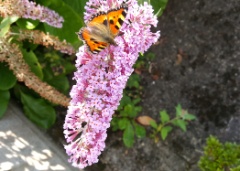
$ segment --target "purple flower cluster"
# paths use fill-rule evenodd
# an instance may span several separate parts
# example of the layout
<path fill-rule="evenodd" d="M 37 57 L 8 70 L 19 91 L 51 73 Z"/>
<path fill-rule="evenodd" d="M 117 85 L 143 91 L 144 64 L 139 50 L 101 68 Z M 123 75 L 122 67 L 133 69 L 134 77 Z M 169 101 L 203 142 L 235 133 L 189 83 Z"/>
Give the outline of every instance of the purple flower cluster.
<path fill-rule="evenodd" d="M 27 0 L 18 0 L 17 4 L 19 8 L 18 9 L 20 14 L 22 14 L 21 18 L 22 17 L 25 18 L 29 18 L 35 20 L 37 19 L 50 25 L 55 27 L 60 28 L 62 27 L 62 22 L 63 24 L 64 19 L 60 16 L 54 11 L 40 5 L 38 5 L 34 2 L 30 2 Z"/>
<path fill-rule="evenodd" d="M 150 30 L 151 25 L 156 26 L 158 21 L 155 15 L 154 17 L 152 6 L 146 3 L 142 5 L 138 5 L 136 0 L 130 0 L 126 2 L 128 5 L 128 13 L 125 22 L 121 28 L 122 35 L 115 38 L 118 46 L 111 46 L 98 54 L 94 55 L 87 51 L 87 47 L 83 46 L 79 48 L 79 52 L 76 54 L 77 58 L 76 63 L 77 70 L 74 77 L 76 84 L 72 88 L 70 95 L 72 99 L 69 106 L 64 126 L 64 132 L 68 145 L 65 146 L 66 152 L 70 157 L 69 161 L 76 167 L 83 168 L 94 163 L 98 162 L 98 157 L 105 148 L 105 140 L 107 136 L 106 132 L 109 127 L 112 116 L 117 108 L 122 97 L 123 90 L 129 77 L 133 71 L 133 65 L 137 59 L 139 52 L 145 52 L 151 45 L 157 41 L 160 35 L 159 31 L 153 34 Z M 86 21 L 100 9 L 104 9 L 106 11 L 120 6 L 123 2 L 123 0 L 108 0 L 104 1 L 96 0 L 90 0 L 87 4 L 85 16 Z"/>

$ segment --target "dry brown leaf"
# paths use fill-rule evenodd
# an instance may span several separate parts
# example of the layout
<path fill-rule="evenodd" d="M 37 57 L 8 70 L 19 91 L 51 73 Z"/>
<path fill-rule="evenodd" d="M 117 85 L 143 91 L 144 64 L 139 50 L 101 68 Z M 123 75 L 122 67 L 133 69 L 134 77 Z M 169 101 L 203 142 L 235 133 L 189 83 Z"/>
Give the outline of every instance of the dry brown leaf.
<path fill-rule="evenodd" d="M 151 75 L 152 79 L 154 80 L 158 80 L 159 79 L 159 75 Z"/>
<path fill-rule="evenodd" d="M 151 125 L 150 124 L 150 121 L 155 121 L 155 120 L 148 116 L 140 116 L 135 120 L 138 120 L 136 121 L 142 125 L 147 126 Z"/>
<path fill-rule="evenodd" d="M 135 69 L 134 72 L 139 75 L 141 75 L 141 70 L 139 69 Z"/>

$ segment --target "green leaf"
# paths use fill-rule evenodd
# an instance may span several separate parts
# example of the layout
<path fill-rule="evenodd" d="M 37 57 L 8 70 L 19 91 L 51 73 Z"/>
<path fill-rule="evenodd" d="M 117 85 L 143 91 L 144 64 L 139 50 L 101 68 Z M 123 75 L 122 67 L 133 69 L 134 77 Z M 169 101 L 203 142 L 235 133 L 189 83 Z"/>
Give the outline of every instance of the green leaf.
<path fill-rule="evenodd" d="M 179 103 L 176 107 L 176 116 L 181 116 L 182 114 L 182 108 L 180 104 Z"/>
<path fill-rule="evenodd" d="M 124 106 L 124 110 L 119 113 L 123 116 L 130 116 L 133 112 L 133 106 L 130 104 L 126 104 L 128 105 Z"/>
<path fill-rule="evenodd" d="M 138 0 L 139 1 L 137 1 L 139 5 L 140 3 L 140 5 L 144 3 L 145 2 L 150 3 L 150 0 Z"/>
<path fill-rule="evenodd" d="M 134 112 L 130 115 L 129 116 L 133 118 L 137 116 L 139 113 L 140 112 L 142 111 L 142 107 L 140 106 L 134 106 Z"/>
<path fill-rule="evenodd" d="M 128 87 L 131 88 L 139 88 L 140 76 L 136 74 L 132 74 L 129 78 L 127 84 Z"/>
<path fill-rule="evenodd" d="M 33 122 L 37 125 L 43 128 L 47 129 L 51 127 L 55 122 L 56 118 L 56 113 L 53 107 L 43 99 L 37 99 L 27 95 L 21 92 L 21 102 L 23 103 L 23 107 L 25 115 Z"/>
<path fill-rule="evenodd" d="M 157 17 L 161 16 L 166 7 L 166 6 L 168 2 L 168 0 L 151 0 L 151 5 L 153 6 L 155 15 L 157 15 Z"/>
<path fill-rule="evenodd" d="M 164 141 L 169 133 L 170 132 L 172 131 L 172 127 L 170 126 L 166 126 L 162 128 L 161 131 L 161 136 Z"/>
<path fill-rule="evenodd" d="M 157 123 L 154 121 L 150 121 L 150 125 L 154 128 L 157 129 L 158 127 Z"/>
<path fill-rule="evenodd" d="M 4 91 L 0 90 L 0 118 L 2 118 L 7 109 L 10 98 L 10 94 L 8 90 L 6 91 Z"/>
<path fill-rule="evenodd" d="M 135 130 L 136 136 L 139 138 L 145 137 L 146 135 L 146 131 L 144 127 L 138 124 L 134 121 L 133 123 Z"/>
<path fill-rule="evenodd" d="M 39 23 L 39 20 L 25 19 L 21 18 L 16 22 L 19 28 L 23 29 L 27 29 L 31 30 L 37 27 Z"/>
<path fill-rule="evenodd" d="M 126 129 L 126 128 L 130 122 L 127 118 L 119 118 L 118 121 L 118 126 L 120 130 L 122 130 Z"/>
<path fill-rule="evenodd" d="M 65 74 L 70 74 L 74 72 L 75 70 L 76 72 L 76 68 L 75 65 L 72 64 L 72 62 L 66 61 L 63 63 L 65 70 Z"/>
<path fill-rule="evenodd" d="M 51 67 L 47 65 L 43 68 L 43 70 L 42 71 L 44 76 L 42 77 L 44 77 L 43 81 L 47 82 L 53 79 L 54 78 L 54 74 Z"/>
<path fill-rule="evenodd" d="M 125 116 L 133 118 L 137 116 L 137 114 L 143 109 L 139 106 L 134 106 L 131 104 L 127 104 L 129 105 L 124 106 L 124 111 L 123 109 L 120 113 L 121 116 Z"/>
<path fill-rule="evenodd" d="M 117 131 L 119 129 L 118 122 L 118 118 L 117 117 L 113 117 L 113 119 L 111 121 L 111 128 L 113 131 Z"/>
<path fill-rule="evenodd" d="M 146 58 L 150 61 L 154 60 L 156 58 L 156 54 L 154 53 L 149 52 L 148 54 L 147 52 Z"/>
<path fill-rule="evenodd" d="M 0 37 L 6 36 L 4 35 L 9 31 L 10 27 L 11 24 L 17 21 L 19 17 L 15 16 L 10 16 L 12 17 L 7 17 L 2 20 L 0 26 Z"/>
<path fill-rule="evenodd" d="M 122 98 L 120 102 L 120 106 L 119 104 L 118 109 L 119 110 L 123 109 L 123 107 L 132 102 L 131 101 L 131 100 L 129 96 L 128 96 L 124 93 Z"/>
<path fill-rule="evenodd" d="M 120 113 L 121 117 L 128 117 L 128 113 L 131 112 L 130 107 L 131 109 L 131 105 L 129 106 L 124 106 L 123 110 L 120 110 Z"/>
<path fill-rule="evenodd" d="M 22 45 L 23 49 L 28 49 L 28 52 L 30 50 L 34 51 L 36 49 L 38 49 L 36 48 L 40 45 L 36 44 L 31 43 L 33 42 L 28 41 L 27 41 L 20 42 L 23 44 L 23 47 Z M 31 35 L 30 36 L 31 38 Z M 42 53 L 41 54 L 42 56 Z"/>
<path fill-rule="evenodd" d="M 160 115 L 162 123 L 165 123 L 169 121 L 170 120 L 169 116 L 166 111 L 167 110 L 164 110 L 160 112 Z"/>
<path fill-rule="evenodd" d="M 31 71 L 37 75 L 42 81 L 43 77 L 43 74 L 41 66 L 39 62 L 38 63 L 38 59 L 33 51 L 30 50 L 29 52 L 24 49 L 22 49 L 22 51 L 23 57 L 31 69 Z"/>
<path fill-rule="evenodd" d="M 180 127 L 185 133 L 186 129 L 187 122 L 183 121 L 185 120 L 178 119 L 176 121 L 175 119 L 172 123 L 176 126 Z"/>
<path fill-rule="evenodd" d="M 72 8 L 63 1 L 55 0 L 50 0 L 49 3 L 48 8 L 49 8 L 55 11 L 64 18 L 63 27 L 61 28 L 57 28 L 47 25 L 49 24 L 44 23 L 44 27 L 46 31 L 53 35 L 57 36 L 61 40 L 65 40 L 70 43 L 74 44 L 78 47 L 81 43 L 81 41 L 79 41 L 78 37 L 76 34 L 84 24 L 83 19 L 79 14 L 80 13 L 83 13 L 83 11 L 78 11 L 79 13 L 75 12 Z"/>
<path fill-rule="evenodd" d="M 69 82 L 66 76 L 62 75 L 58 75 L 60 76 L 56 76 L 51 79 L 52 80 L 47 81 L 49 84 L 53 86 L 58 90 L 62 92 L 67 93 L 69 89 L 70 85 L 69 86 Z"/>
<path fill-rule="evenodd" d="M 194 115 L 187 113 L 184 114 L 184 119 L 187 120 L 192 120 L 196 119 L 196 115 L 195 117 Z"/>
<path fill-rule="evenodd" d="M 134 105 L 138 104 L 141 100 L 141 98 L 136 98 L 132 100 L 132 102 Z"/>
<path fill-rule="evenodd" d="M 85 11 L 84 6 L 85 8 L 86 4 L 87 0 L 79 0 L 81 1 L 77 0 L 73 1 L 74 0 L 63 0 L 66 4 L 70 6 L 80 17 L 81 18 L 83 18 L 83 14 Z"/>
<path fill-rule="evenodd" d="M 14 76 L 12 71 L 10 70 L 9 69 L 6 63 L 1 63 L 0 61 L 0 90 L 7 90 L 13 87 L 16 83 L 16 77 Z"/>
<path fill-rule="evenodd" d="M 132 127 L 131 123 L 129 123 L 124 131 L 123 136 L 123 141 L 126 147 L 132 147 L 134 143 L 134 134 L 133 125 Z"/>

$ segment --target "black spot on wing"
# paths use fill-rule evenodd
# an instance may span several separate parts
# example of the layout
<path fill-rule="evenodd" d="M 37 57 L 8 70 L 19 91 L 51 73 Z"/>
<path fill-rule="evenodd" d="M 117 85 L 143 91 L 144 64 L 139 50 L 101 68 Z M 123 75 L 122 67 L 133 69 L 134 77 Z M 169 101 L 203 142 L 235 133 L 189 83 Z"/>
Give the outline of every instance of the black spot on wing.
<path fill-rule="evenodd" d="M 115 27 L 118 31 L 120 28 L 116 25 L 115 26 Z"/>
<path fill-rule="evenodd" d="M 119 17 L 118 21 L 120 25 L 122 25 L 124 21 L 120 18 Z"/>
<path fill-rule="evenodd" d="M 95 54 L 96 54 L 100 52 L 102 50 L 97 50 L 97 49 L 91 52 Z"/>
<path fill-rule="evenodd" d="M 107 20 L 106 18 L 103 22 L 103 23 L 106 27 L 108 24 Z"/>
<path fill-rule="evenodd" d="M 110 22 L 110 24 L 114 24 L 114 21 L 112 19 L 108 22 Z"/>
<path fill-rule="evenodd" d="M 99 46 L 98 48 L 103 50 L 104 48 L 105 50 L 105 46 Z"/>

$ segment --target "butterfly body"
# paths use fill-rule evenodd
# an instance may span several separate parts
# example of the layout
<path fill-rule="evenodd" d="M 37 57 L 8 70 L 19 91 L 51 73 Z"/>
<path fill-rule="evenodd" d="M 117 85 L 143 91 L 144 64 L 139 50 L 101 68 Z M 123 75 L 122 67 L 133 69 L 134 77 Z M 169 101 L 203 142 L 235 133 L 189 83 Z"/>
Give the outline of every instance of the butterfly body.
<path fill-rule="evenodd" d="M 93 16 L 86 25 L 86 27 L 83 27 L 78 34 L 79 38 L 86 44 L 90 52 L 94 53 L 94 54 L 98 53 L 107 47 L 111 45 L 117 46 L 117 44 L 114 39 L 115 39 L 115 37 L 119 35 L 119 32 L 127 13 L 127 6 L 124 2 L 119 8 L 109 10 L 108 12 L 101 12 L 96 15 Z"/>
<path fill-rule="evenodd" d="M 108 43 L 114 45 L 116 45 L 116 42 L 114 41 L 115 35 L 112 34 L 106 25 L 98 23 L 94 23 L 91 27 L 91 25 L 88 25 L 89 30 L 91 37 L 92 40 L 95 41 L 103 42 Z"/>

